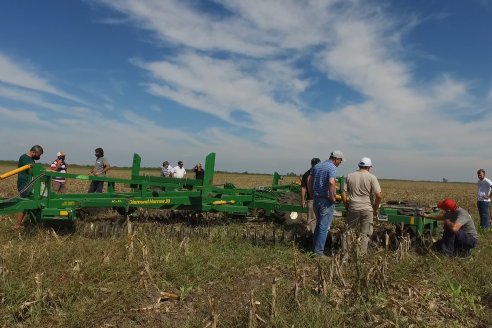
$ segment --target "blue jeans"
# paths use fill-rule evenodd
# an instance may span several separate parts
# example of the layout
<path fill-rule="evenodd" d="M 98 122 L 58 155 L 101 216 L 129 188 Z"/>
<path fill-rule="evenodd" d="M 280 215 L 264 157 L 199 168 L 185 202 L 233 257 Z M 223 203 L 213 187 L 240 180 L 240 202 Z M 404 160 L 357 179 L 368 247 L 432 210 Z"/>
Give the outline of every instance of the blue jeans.
<path fill-rule="evenodd" d="M 475 247 L 478 241 L 470 235 L 465 233 L 461 230 L 453 232 L 449 227 L 445 226 L 442 238 L 433 245 L 436 250 L 448 256 L 459 256 L 460 253 L 468 251 Z"/>
<path fill-rule="evenodd" d="M 489 210 L 489 208 L 490 202 L 482 201 L 477 201 L 477 206 L 480 218 L 480 226 L 485 229 L 490 227 Z"/>
<path fill-rule="evenodd" d="M 316 217 L 316 227 L 314 233 L 314 239 L 313 243 L 314 251 L 317 255 L 323 255 L 325 244 L 327 237 L 333 218 L 335 203 L 331 202 L 326 198 L 315 198 L 313 204 L 314 210 Z"/>
<path fill-rule="evenodd" d="M 88 193 L 102 193 L 103 188 L 104 184 L 104 181 L 92 180 L 90 185 L 89 188 Z"/>

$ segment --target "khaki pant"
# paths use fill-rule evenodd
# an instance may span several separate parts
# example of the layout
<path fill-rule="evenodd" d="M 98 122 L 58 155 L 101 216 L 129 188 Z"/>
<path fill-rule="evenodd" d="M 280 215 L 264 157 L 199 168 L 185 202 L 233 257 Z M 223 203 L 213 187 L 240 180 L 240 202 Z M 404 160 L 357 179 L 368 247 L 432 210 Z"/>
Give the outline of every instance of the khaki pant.
<path fill-rule="evenodd" d="M 316 216 L 314 211 L 313 200 L 307 200 L 307 206 L 308 210 L 307 215 L 307 227 L 308 231 L 313 235 L 316 227 Z"/>
<path fill-rule="evenodd" d="M 359 211 L 348 211 L 345 219 L 347 230 L 353 229 L 357 231 L 360 237 L 360 253 L 363 255 L 367 253 L 368 245 L 370 239 L 373 233 L 373 213 L 372 208 L 371 210 Z"/>
<path fill-rule="evenodd" d="M 66 193 L 67 191 L 66 183 L 64 182 L 52 181 L 52 191 L 58 193 Z"/>

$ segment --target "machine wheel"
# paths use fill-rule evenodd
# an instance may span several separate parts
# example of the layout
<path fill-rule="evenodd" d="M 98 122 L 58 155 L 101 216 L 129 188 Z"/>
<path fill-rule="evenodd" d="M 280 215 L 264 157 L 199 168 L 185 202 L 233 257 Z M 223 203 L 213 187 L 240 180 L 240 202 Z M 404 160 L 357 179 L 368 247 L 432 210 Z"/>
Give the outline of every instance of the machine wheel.
<path fill-rule="evenodd" d="M 135 207 L 129 207 L 127 212 L 125 207 L 113 207 L 114 210 L 119 214 L 123 216 L 131 214 L 132 214 L 138 209 Z"/>
<path fill-rule="evenodd" d="M 62 218 L 58 217 L 51 220 L 47 220 L 42 222 L 43 227 L 48 228 L 54 229 L 55 232 L 59 234 L 71 234 L 75 233 L 76 229 L 76 225 L 74 220 L 69 220 Z"/>
<path fill-rule="evenodd" d="M 25 225 L 35 225 L 41 222 L 42 222 L 42 217 L 41 210 L 29 210 L 25 212 L 26 214 L 25 218 L 24 219 Z"/>
<path fill-rule="evenodd" d="M 296 212 L 278 211 L 274 211 L 273 215 L 276 220 L 287 225 L 300 224 L 302 223 L 302 213 Z M 297 205 L 301 206 L 301 195 L 297 193 L 291 192 L 287 192 L 279 198 L 279 203 L 282 204 Z"/>

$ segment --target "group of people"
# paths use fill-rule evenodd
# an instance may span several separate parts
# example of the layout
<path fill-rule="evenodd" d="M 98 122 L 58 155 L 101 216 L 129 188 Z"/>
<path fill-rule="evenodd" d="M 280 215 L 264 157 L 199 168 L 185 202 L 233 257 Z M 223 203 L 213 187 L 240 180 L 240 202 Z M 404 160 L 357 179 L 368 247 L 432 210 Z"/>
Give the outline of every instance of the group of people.
<path fill-rule="evenodd" d="M 184 178 L 187 172 L 182 161 L 178 161 L 178 165 L 174 167 L 167 161 L 164 161 L 161 168 L 161 176 L 167 178 L 171 177 L 178 178 Z M 201 163 L 199 163 L 194 166 L 193 171 L 195 174 L 195 179 L 203 180 L 205 172 L 203 167 Z"/>
<path fill-rule="evenodd" d="M 316 255 L 324 257 L 325 245 L 334 215 L 336 199 L 336 170 L 343 161 L 344 155 L 339 149 L 330 153 L 330 158 L 322 163 L 319 158 L 312 158 L 311 163 L 311 168 L 303 174 L 301 181 L 301 189 L 302 205 L 308 209 L 307 222 L 307 228 L 313 236 L 313 250 Z M 378 216 L 379 208 L 383 198 L 383 194 L 377 177 L 370 172 L 372 165 L 372 159 L 363 156 L 358 163 L 358 170 L 348 175 L 341 193 L 341 198 L 347 210 L 345 221 L 346 230 L 355 230 L 359 236 L 359 251 L 362 256 L 367 253 L 368 245 L 373 232 L 374 219 Z M 446 198 L 437 204 L 441 212 L 428 214 L 420 213 L 421 217 L 442 221 L 444 231 L 441 239 L 433 244 L 433 249 L 448 256 L 467 256 L 477 244 L 478 234 L 470 214 L 452 199 Z M 477 173 L 478 178 L 477 189 L 477 205 L 480 217 L 480 226 L 485 229 L 490 228 L 489 210 L 492 181 L 485 177 L 485 171 L 481 168 Z"/>
<path fill-rule="evenodd" d="M 301 186 L 302 205 L 308 208 L 307 222 L 308 230 L 313 234 L 313 247 L 314 253 L 320 256 L 324 256 L 325 245 L 334 215 L 336 199 L 336 170 L 343 161 L 344 155 L 339 149 L 330 153 L 329 159 L 323 162 L 318 158 L 312 158 L 311 163 L 311 168 L 302 175 Z M 354 229 L 360 234 L 360 254 L 366 254 L 373 229 L 373 220 L 377 217 L 383 194 L 377 178 L 370 171 L 372 167 L 372 159 L 363 156 L 358 163 L 358 170 L 348 175 L 342 191 L 341 196 L 347 210 L 345 221 L 348 230 Z M 442 221 L 444 230 L 442 238 L 434 244 L 434 249 L 449 256 L 469 255 L 471 249 L 477 245 L 478 235 L 473 221 L 469 213 L 458 205 L 453 199 L 446 198 L 438 203 L 439 213 L 420 213 L 421 217 Z M 489 209 L 492 181 L 486 177 L 486 172 L 480 168 L 477 172 L 478 179 L 477 186 L 477 206 L 480 218 L 480 226 L 486 230 L 490 227 Z M 89 174 L 103 178 L 111 167 L 102 148 L 95 148 L 96 161 Z M 40 145 L 35 145 L 26 153 L 21 155 L 18 162 L 18 167 L 34 164 L 36 160 L 40 159 L 44 151 Z M 183 161 L 178 161 L 178 165 L 173 168 L 168 161 L 164 161 L 161 170 L 161 175 L 165 177 L 184 178 L 186 174 Z M 17 186 L 20 197 L 28 197 L 30 190 L 30 175 L 28 171 L 18 173 Z M 61 173 L 67 173 L 66 152 L 60 151 L 50 166 L 50 170 Z M 52 180 L 52 191 L 60 193 L 66 192 L 66 179 L 62 176 L 55 176 Z M 92 179 L 87 193 L 102 193 L 104 181 Z M 193 169 L 196 179 L 203 179 L 205 172 L 202 164 L 198 163 Z M 16 228 L 21 228 L 25 214 L 21 212 L 16 219 Z"/>
<path fill-rule="evenodd" d="M 90 170 L 89 174 L 94 176 L 105 177 L 107 172 L 111 167 L 107 159 L 104 155 L 104 150 L 101 148 L 96 148 L 95 153 L 96 161 L 93 168 Z M 26 153 L 21 155 L 18 162 L 18 167 L 35 164 L 35 161 L 40 159 L 44 151 L 41 145 L 35 145 Z M 30 172 L 27 170 L 19 173 L 17 177 L 17 187 L 20 197 L 27 198 L 31 191 L 30 185 L 31 181 Z M 49 168 L 53 171 L 60 173 L 67 173 L 68 165 L 66 162 L 66 155 L 64 151 L 59 151 L 56 158 L 51 164 Z M 61 176 L 55 176 L 52 180 L 52 192 L 65 193 L 67 190 L 65 177 Z M 104 182 L 96 179 L 92 179 L 87 193 L 102 193 L 104 184 Z M 21 229 L 25 214 L 24 212 L 20 212 L 17 217 L 15 227 L 17 229 Z"/>
<path fill-rule="evenodd" d="M 99 177 L 105 177 L 111 166 L 104 154 L 104 150 L 100 147 L 95 149 L 95 154 L 96 160 L 94 165 L 88 174 Z M 35 145 L 26 153 L 21 155 L 18 162 L 18 167 L 34 164 L 36 160 L 40 159 L 44 152 L 43 147 L 39 145 Z M 179 161 L 177 166 L 173 168 L 166 160 L 161 167 L 161 176 L 166 177 L 185 178 L 186 170 L 182 161 Z M 20 197 L 28 197 L 31 190 L 30 185 L 31 181 L 29 171 L 23 171 L 18 174 L 17 186 Z M 56 159 L 51 163 L 50 168 L 53 172 L 67 173 L 68 169 L 68 165 L 66 161 L 66 153 L 60 150 L 56 155 Z M 52 180 L 52 191 L 58 193 L 67 193 L 66 179 L 62 176 L 55 176 Z M 87 193 L 102 193 L 104 185 L 104 181 L 92 179 Z M 196 179 L 203 179 L 205 172 L 200 162 L 193 169 Z M 16 228 L 21 229 L 25 214 L 19 213 L 16 222 Z"/>
<path fill-rule="evenodd" d="M 111 167 L 107 159 L 104 155 L 104 150 L 101 148 L 95 148 L 95 154 L 96 160 L 94 166 L 90 171 L 89 174 L 94 176 L 105 177 L 107 172 Z M 61 151 L 57 153 L 57 158 L 51 163 L 50 168 L 53 171 L 61 173 L 67 173 L 68 165 L 65 160 L 66 156 L 65 152 Z M 57 177 L 55 176 L 52 180 L 52 191 L 59 193 L 66 193 L 67 189 L 66 184 L 66 180 L 63 176 Z M 88 189 L 88 193 L 102 193 L 104 184 L 104 181 L 92 179 Z"/>

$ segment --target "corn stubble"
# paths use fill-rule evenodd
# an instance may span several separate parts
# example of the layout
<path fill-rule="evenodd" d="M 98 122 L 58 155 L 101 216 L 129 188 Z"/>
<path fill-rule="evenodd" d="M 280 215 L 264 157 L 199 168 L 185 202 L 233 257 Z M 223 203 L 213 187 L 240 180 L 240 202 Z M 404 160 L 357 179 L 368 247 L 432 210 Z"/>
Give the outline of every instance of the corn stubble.
<path fill-rule="evenodd" d="M 0 224 L 0 326 L 59 327 L 144 327 L 318 327 L 341 326 L 376 327 L 422 326 L 437 327 L 464 327 L 491 326 L 492 320 L 487 314 L 492 306 L 491 266 L 484 260 L 492 255 L 492 243 L 489 233 L 481 233 L 479 246 L 471 258 L 461 261 L 441 257 L 424 248 L 416 249 L 408 236 L 403 235 L 397 247 L 388 247 L 385 232 L 379 237 L 381 241 L 370 248 L 367 257 L 358 253 L 358 235 L 348 236 L 349 246 L 325 258 L 316 258 L 305 248 L 286 237 L 280 243 L 280 230 L 266 237 L 262 231 L 272 231 L 269 225 L 256 225 L 245 222 L 223 221 L 193 229 L 182 223 L 159 224 L 148 220 L 141 224 L 134 224 L 112 212 L 103 214 L 104 222 L 95 232 L 89 223 L 80 223 L 78 233 L 63 235 L 48 229 L 34 229 L 18 234 L 12 230 L 13 216 L 2 217 Z M 453 197 L 477 219 L 473 184 L 401 181 L 383 181 L 381 185 L 386 199 L 408 200 L 430 205 L 445 197 Z M 270 184 L 270 176 L 236 174 L 218 174 L 216 183 L 232 182 L 239 188 Z M 2 181 L 0 197 L 12 197 L 15 192 L 15 179 Z M 88 186 L 83 180 L 69 185 L 69 191 L 85 192 Z M 111 176 L 129 177 L 129 170 L 111 170 Z M 83 174 L 88 168 L 75 168 Z M 158 169 L 147 173 L 158 175 Z M 334 230 L 342 223 L 335 221 Z"/>

